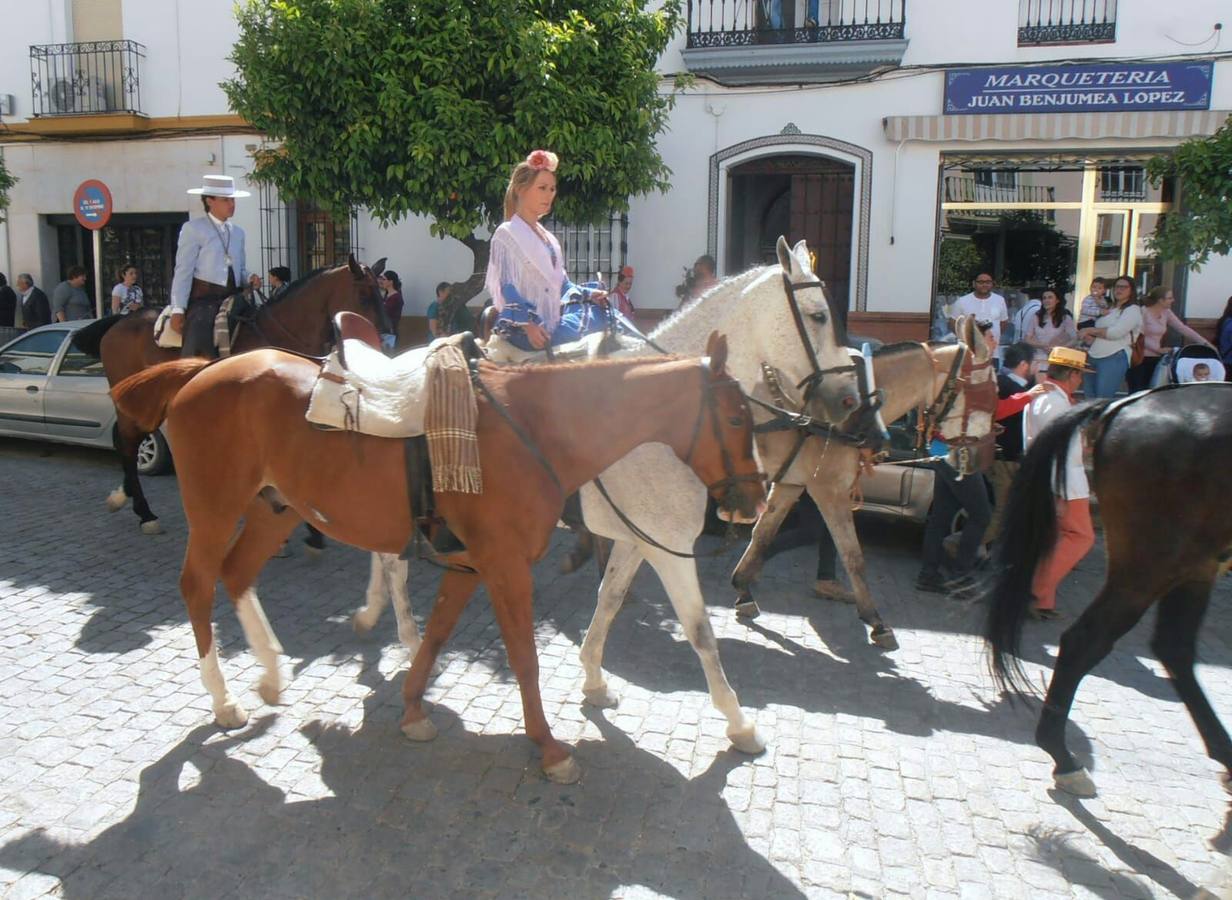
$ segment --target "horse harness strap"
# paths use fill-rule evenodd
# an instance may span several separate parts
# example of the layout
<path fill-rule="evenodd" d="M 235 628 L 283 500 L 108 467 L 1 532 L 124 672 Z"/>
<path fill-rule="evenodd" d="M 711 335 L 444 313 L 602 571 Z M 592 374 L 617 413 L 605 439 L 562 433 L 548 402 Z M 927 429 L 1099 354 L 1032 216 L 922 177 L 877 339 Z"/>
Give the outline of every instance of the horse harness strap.
<path fill-rule="evenodd" d="M 521 442 L 544 469 L 550 477 L 553 483 L 564 497 L 566 492 L 552 466 L 539 448 L 524 430 L 512 417 L 506 409 L 495 397 L 480 377 L 478 359 L 471 359 L 469 363 L 472 382 L 477 390 L 482 394 L 492 407 L 510 427 Z"/>
<path fill-rule="evenodd" d="M 856 370 L 854 364 L 822 369 L 815 350 L 809 338 L 796 295 L 797 290 L 812 288 L 824 290 L 822 281 L 810 282 L 792 282 L 788 273 L 784 270 L 782 278 L 794 324 L 813 372 L 796 386 L 804 389 L 802 405 L 807 405 L 812 393 L 820 384 L 826 374 L 842 373 Z"/>

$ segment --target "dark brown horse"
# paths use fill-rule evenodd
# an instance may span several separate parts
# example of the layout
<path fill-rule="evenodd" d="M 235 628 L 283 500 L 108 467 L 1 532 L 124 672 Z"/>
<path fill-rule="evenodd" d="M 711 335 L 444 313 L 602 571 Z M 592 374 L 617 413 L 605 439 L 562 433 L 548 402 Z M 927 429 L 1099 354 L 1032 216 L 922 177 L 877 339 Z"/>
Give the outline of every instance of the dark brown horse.
<path fill-rule="evenodd" d="M 764 488 L 752 448 L 752 419 L 739 385 L 725 373 L 726 341 L 716 335 L 709 344 L 710 359 L 630 359 L 587 364 L 511 367 L 481 366 L 480 376 L 499 408 L 480 394 L 477 430 L 484 487 L 481 494 L 440 493 L 437 510 L 468 550 L 454 559 L 474 569 L 447 571 L 404 688 L 403 731 L 415 741 L 436 736 L 421 702 L 436 657 L 479 582 L 485 583 L 522 695 L 527 734 L 541 747 L 544 771 L 554 780 L 569 782 L 579 777 L 568 748 L 552 737 L 541 705 L 533 627 L 531 565 L 544 554 L 567 497 L 641 443 L 665 443 L 697 474 L 731 517 L 752 520 L 764 506 Z M 318 368 L 313 362 L 275 350 L 262 350 L 210 364 L 203 360 L 174 361 L 137 374 L 113 389 L 116 405 L 140 427 L 151 430 L 164 418 L 175 452 L 189 535 L 181 583 L 215 717 L 224 728 L 243 725 L 248 715 L 228 692 L 219 664 L 210 621 L 216 582 L 221 577 L 252 648 L 265 670 L 258 687 L 263 700 L 273 703 L 281 691 L 277 644 L 253 590 L 259 571 L 302 516 L 338 540 L 376 552 L 398 553 L 412 537 L 403 441 L 317 430 L 303 418 Z"/>
<path fill-rule="evenodd" d="M 1024 457 L 1011 491 L 1001 543 L 1000 576 L 990 595 L 992 604 L 986 631 L 994 674 L 1001 686 L 1021 691 L 1025 681 L 1017 657 L 1033 574 L 1055 543 L 1057 524 L 1053 481 L 1064 475 L 1064 458 L 1082 428 L 1092 453 L 1092 488 L 1098 500 L 1107 554 L 1107 579 L 1094 601 L 1063 635 L 1036 732 L 1036 741 L 1054 760 L 1056 786 L 1081 796 L 1094 796 L 1094 782 L 1066 747 L 1065 726 L 1079 682 L 1139 620 L 1152 605 L 1160 604 L 1151 645 L 1196 725 L 1210 757 L 1226 769 L 1225 781 L 1232 780 L 1232 742 L 1195 678 L 1196 641 L 1216 578 L 1227 571 L 1232 558 L 1232 466 L 1232 383 L 1180 385 L 1135 395 L 1120 403 L 1104 400 L 1067 411 L 1036 438 Z"/>
<path fill-rule="evenodd" d="M 241 324 L 232 344 L 232 354 L 269 346 L 283 348 L 311 355 L 322 355 L 332 342 L 331 321 L 337 312 L 347 310 L 360 313 L 384 331 L 389 331 L 376 278 L 384 270 L 384 258 L 371 268 L 359 264 L 352 255 L 348 264 L 316 273 L 292 284 L 282 297 L 261 307 L 252 319 Z M 108 316 L 76 332 L 72 341 L 82 352 L 101 360 L 111 387 L 147 367 L 179 358 L 180 350 L 159 348 L 154 342 L 153 331 L 157 310 L 148 310 L 125 316 Z M 110 511 L 119 511 L 130 496 L 143 533 L 154 534 L 162 530 L 144 495 L 137 470 L 137 450 L 147 434 L 119 411 L 113 439 L 123 468 L 123 483 L 106 500 Z"/>

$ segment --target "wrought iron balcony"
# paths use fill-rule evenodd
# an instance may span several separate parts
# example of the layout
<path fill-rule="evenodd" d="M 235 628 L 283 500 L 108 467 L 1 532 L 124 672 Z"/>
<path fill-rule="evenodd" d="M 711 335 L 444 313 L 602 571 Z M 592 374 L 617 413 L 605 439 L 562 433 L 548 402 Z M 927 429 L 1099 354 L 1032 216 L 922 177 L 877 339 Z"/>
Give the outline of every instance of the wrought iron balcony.
<path fill-rule="evenodd" d="M 907 43 L 905 36 L 905 0 L 687 0 L 687 43 L 683 53 L 686 65 L 695 72 L 725 83 L 826 81 L 901 63 Z"/>
<path fill-rule="evenodd" d="M 140 75 L 141 61 L 145 55 L 144 45 L 128 40 L 30 46 L 33 108 L 34 117 L 85 116 L 113 113 L 142 114 Z"/>
<path fill-rule="evenodd" d="M 1077 43 L 1107 43 L 1116 41 L 1116 0 L 1020 0 L 1018 39 L 1019 46 Z"/>
<path fill-rule="evenodd" d="M 1022 184 L 991 184 L 980 182 L 974 176 L 946 175 L 943 182 L 943 203 L 1048 203 L 1055 202 L 1055 188 L 1051 186 Z"/>
<path fill-rule="evenodd" d="M 687 47 L 692 48 L 820 43 L 903 39 L 905 26 L 905 0 L 689 0 L 687 7 L 688 26 Z"/>

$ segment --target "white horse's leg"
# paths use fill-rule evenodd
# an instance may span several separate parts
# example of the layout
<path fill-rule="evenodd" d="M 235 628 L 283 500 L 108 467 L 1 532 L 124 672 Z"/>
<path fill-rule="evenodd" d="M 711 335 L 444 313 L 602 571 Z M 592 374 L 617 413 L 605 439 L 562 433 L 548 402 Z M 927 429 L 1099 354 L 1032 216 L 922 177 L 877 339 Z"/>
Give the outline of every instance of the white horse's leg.
<path fill-rule="evenodd" d="M 279 667 L 279 658 L 283 650 L 270 625 L 254 589 L 248 588 L 236 599 L 236 611 L 249 647 L 265 670 L 258 684 L 258 692 L 264 702 L 271 705 L 278 703 L 282 688 L 282 679 Z"/>
<path fill-rule="evenodd" d="M 614 544 L 599 590 L 597 607 L 582 644 L 580 656 L 585 672 L 583 691 L 586 704 L 606 708 L 615 707 L 620 700 L 609 690 L 606 678 L 602 670 L 602 661 L 605 642 L 615 617 L 621 607 L 633 578 L 641 564 L 643 558 L 636 544 L 618 539 Z"/>
<path fill-rule="evenodd" d="M 647 546 L 641 546 L 641 551 L 659 575 L 687 637 L 700 660 L 706 677 L 713 704 L 728 720 L 727 736 L 738 750 L 747 753 L 761 753 L 765 748 L 765 743 L 758 733 L 753 722 L 744 712 L 723 671 L 716 640 L 705 610 L 694 560 L 679 558 Z"/>
<path fill-rule="evenodd" d="M 409 562 L 392 553 L 374 554 L 374 559 L 379 558 L 386 593 L 392 600 L 399 638 L 401 642 L 413 658 L 420 646 L 421 636 L 416 620 L 411 609 L 407 588 L 409 569 Z"/>
<path fill-rule="evenodd" d="M 385 554 L 372 553 L 370 557 L 370 573 L 365 595 L 365 605 L 355 613 L 352 619 L 353 627 L 357 634 L 366 636 L 376 624 L 390 597 L 386 594 L 385 567 L 382 558 Z"/>
<path fill-rule="evenodd" d="M 760 613 L 751 591 L 751 585 L 759 576 L 764 564 L 766 550 L 778 532 L 784 519 L 795 505 L 804 489 L 802 485 L 779 482 L 771 487 L 767 500 L 766 510 L 753 527 L 750 542 L 732 574 L 732 584 L 737 589 L 736 614 L 742 617 L 753 618 Z"/>

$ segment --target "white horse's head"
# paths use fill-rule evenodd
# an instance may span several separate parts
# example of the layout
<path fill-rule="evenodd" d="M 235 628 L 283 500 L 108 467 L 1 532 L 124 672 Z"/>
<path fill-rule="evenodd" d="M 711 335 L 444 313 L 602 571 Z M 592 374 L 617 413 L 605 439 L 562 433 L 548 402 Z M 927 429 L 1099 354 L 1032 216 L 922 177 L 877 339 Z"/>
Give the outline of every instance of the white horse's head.
<path fill-rule="evenodd" d="M 808 410 L 812 416 L 839 425 L 860 406 L 861 399 L 856 371 L 845 345 L 845 328 L 831 308 L 825 286 L 813 271 L 807 246 L 803 239 L 791 249 L 781 236 L 776 245 L 781 270 L 758 282 L 761 290 L 760 313 L 753 321 L 757 344 L 765 360 L 785 376 L 798 398 L 808 397 Z"/>

